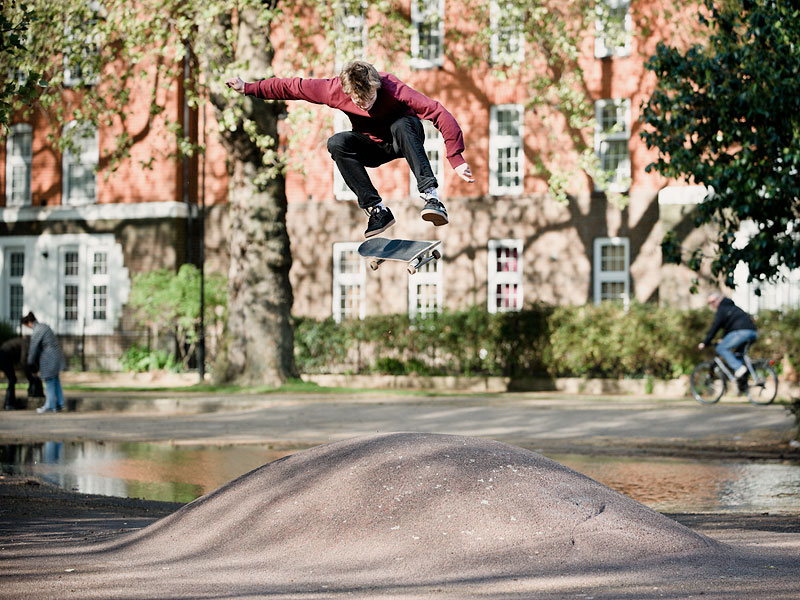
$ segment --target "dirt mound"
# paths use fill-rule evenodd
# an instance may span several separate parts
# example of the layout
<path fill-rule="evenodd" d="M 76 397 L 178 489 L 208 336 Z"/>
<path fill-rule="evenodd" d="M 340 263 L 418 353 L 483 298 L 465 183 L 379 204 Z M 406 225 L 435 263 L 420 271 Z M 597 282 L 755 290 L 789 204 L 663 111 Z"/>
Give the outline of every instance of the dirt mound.
<path fill-rule="evenodd" d="M 459 580 L 563 572 L 574 568 L 623 567 L 641 559 L 713 549 L 716 543 L 591 479 L 538 454 L 501 443 L 468 437 L 411 433 L 398 433 L 363 437 L 313 448 L 254 470 L 124 540 L 113 553 L 128 566 L 156 562 L 162 569 L 190 567 L 196 584 L 204 573 L 221 573 L 226 565 L 257 574 L 256 580 L 322 582 L 327 577 L 352 579 L 353 583 L 407 581 L 410 574 L 418 580 Z"/>

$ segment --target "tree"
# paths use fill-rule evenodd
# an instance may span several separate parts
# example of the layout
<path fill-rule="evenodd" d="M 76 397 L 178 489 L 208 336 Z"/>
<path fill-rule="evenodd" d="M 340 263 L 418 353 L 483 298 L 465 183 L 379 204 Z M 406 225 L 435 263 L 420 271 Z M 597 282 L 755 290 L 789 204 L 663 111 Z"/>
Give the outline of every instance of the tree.
<path fill-rule="evenodd" d="M 8 12 L 4 9 L 0 14 L 0 65 L 15 65 L 19 60 L 25 49 L 25 41 L 30 26 L 35 17 L 32 11 L 24 4 L 19 6 L 15 0 L 9 0 L 8 7 L 15 9 Z M 13 100 L 25 102 L 30 100 L 36 95 L 37 85 L 46 85 L 46 82 L 39 80 L 36 72 L 24 76 L 15 69 L 9 69 L 6 74 L 9 75 L 0 87 L 0 130 L 5 134 L 11 118 Z"/>
<path fill-rule="evenodd" d="M 662 244 L 665 260 L 679 264 L 684 262 L 698 272 L 711 257 L 710 273 L 733 288 L 735 267 L 742 262 L 749 268 L 748 281 L 773 281 L 781 277 L 781 268 L 800 268 L 800 82 L 795 71 L 800 57 L 800 8 L 797 3 L 769 0 L 704 0 L 705 9 L 698 18 L 709 35 L 707 44 L 694 44 L 685 51 L 660 43 L 646 66 L 658 76 L 658 86 L 644 107 L 643 120 L 648 127 L 641 135 L 649 148 L 658 148 L 658 159 L 646 167 L 668 177 L 706 186 L 709 192 L 696 211 L 695 227 L 710 225 L 716 230 L 714 254 L 707 258 L 699 248 L 682 248 L 682 240 L 674 230 L 667 233 Z M 746 222 L 752 223 L 753 235 L 744 243 L 736 235 Z"/>
<path fill-rule="evenodd" d="M 221 81 L 233 71 L 269 76 L 273 54 L 269 42 L 270 24 L 280 16 L 279 1 L 239 0 L 143 0 L 133 3 L 123 0 L 109 0 L 101 4 L 77 0 L 30 0 L 31 9 L 12 3 L 2 5 L 3 23 L 30 21 L 31 27 L 22 53 L 0 55 L 0 71 L 15 67 L 24 74 L 46 73 L 49 86 L 40 88 L 33 103 L 18 95 L 12 108 L 27 116 L 34 110 L 42 110 L 58 132 L 70 120 L 117 127 L 120 133 L 111 151 L 103 158 L 104 168 L 111 173 L 156 118 L 162 118 L 177 138 L 178 155 L 191 155 L 204 150 L 191 140 L 180 121 L 170 121 L 162 90 L 177 81 L 184 86 L 190 106 L 196 108 L 210 96 L 223 126 L 223 139 L 230 154 L 231 265 L 229 279 L 227 359 L 223 379 L 243 383 L 278 384 L 296 375 L 290 317 L 292 294 L 288 276 L 291 260 L 285 218 L 286 206 L 281 159 L 277 152 L 277 122 L 283 106 L 237 99 L 224 91 Z M 147 124 L 136 131 L 128 125 L 127 108 L 134 96 L 148 94 L 151 108 Z M 62 149 L 72 147 L 76 141 L 68 133 L 55 140 Z M 70 73 L 69 86 L 65 80 L 65 71 Z"/>

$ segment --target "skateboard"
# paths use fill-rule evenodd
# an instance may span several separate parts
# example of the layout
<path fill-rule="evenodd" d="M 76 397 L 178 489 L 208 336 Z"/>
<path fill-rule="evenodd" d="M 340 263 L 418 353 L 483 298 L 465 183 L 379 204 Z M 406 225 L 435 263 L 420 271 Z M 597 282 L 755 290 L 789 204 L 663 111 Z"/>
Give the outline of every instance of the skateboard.
<path fill-rule="evenodd" d="M 377 237 L 369 239 L 361 244 L 358 249 L 358 253 L 363 257 L 371 259 L 368 264 L 372 270 L 377 270 L 380 264 L 386 261 L 393 261 L 406 262 L 409 274 L 415 274 L 419 268 L 430 262 L 441 258 L 441 253 L 435 248 L 442 242 L 438 241 L 416 241 L 396 239 L 390 239 Z M 430 251 L 432 251 L 429 256 L 423 256 Z"/>

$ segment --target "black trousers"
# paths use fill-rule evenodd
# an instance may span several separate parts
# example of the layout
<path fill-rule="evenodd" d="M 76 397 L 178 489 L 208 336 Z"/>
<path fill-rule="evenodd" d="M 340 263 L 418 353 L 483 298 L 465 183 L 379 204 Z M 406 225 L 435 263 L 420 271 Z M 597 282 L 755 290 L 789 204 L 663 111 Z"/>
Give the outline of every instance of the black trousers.
<path fill-rule="evenodd" d="M 359 207 L 365 209 L 376 205 L 381 202 L 381 198 L 367 174 L 366 167 L 373 168 L 399 158 L 405 158 L 409 165 L 417 181 L 418 190 L 422 192 L 438 185 L 424 148 L 424 132 L 421 121 L 416 116 L 405 116 L 395 121 L 391 126 L 392 142 L 377 143 L 364 134 L 352 131 L 338 133 L 329 138 L 327 147 L 346 184 L 357 196 Z"/>
<path fill-rule="evenodd" d="M 16 399 L 15 388 L 17 377 L 13 362 L 0 353 L 0 370 L 5 374 L 8 384 L 5 392 L 4 407 L 15 407 L 19 406 Z M 41 379 L 26 367 L 24 370 L 26 377 L 29 383 L 27 397 L 44 397 L 43 385 Z"/>

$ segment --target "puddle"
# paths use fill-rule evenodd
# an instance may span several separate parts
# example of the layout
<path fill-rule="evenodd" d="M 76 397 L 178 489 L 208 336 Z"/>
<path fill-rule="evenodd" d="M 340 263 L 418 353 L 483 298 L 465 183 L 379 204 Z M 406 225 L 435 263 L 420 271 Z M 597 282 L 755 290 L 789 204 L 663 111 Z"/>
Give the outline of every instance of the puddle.
<path fill-rule="evenodd" d="M 83 493 L 178 502 L 187 502 L 216 489 L 250 470 L 300 450 L 277 450 L 264 446 L 199 446 L 146 443 L 45 442 L 34 444 L 0 445 L 0 461 L 4 473 L 36 476 L 66 489 Z M 549 455 L 553 459 L 661 512 L 704 513 L 797 513 L 800 509 L 800 464 L 705 461 L 665 458 L 646 458 L 592 457 L 581 455 Z"/>

